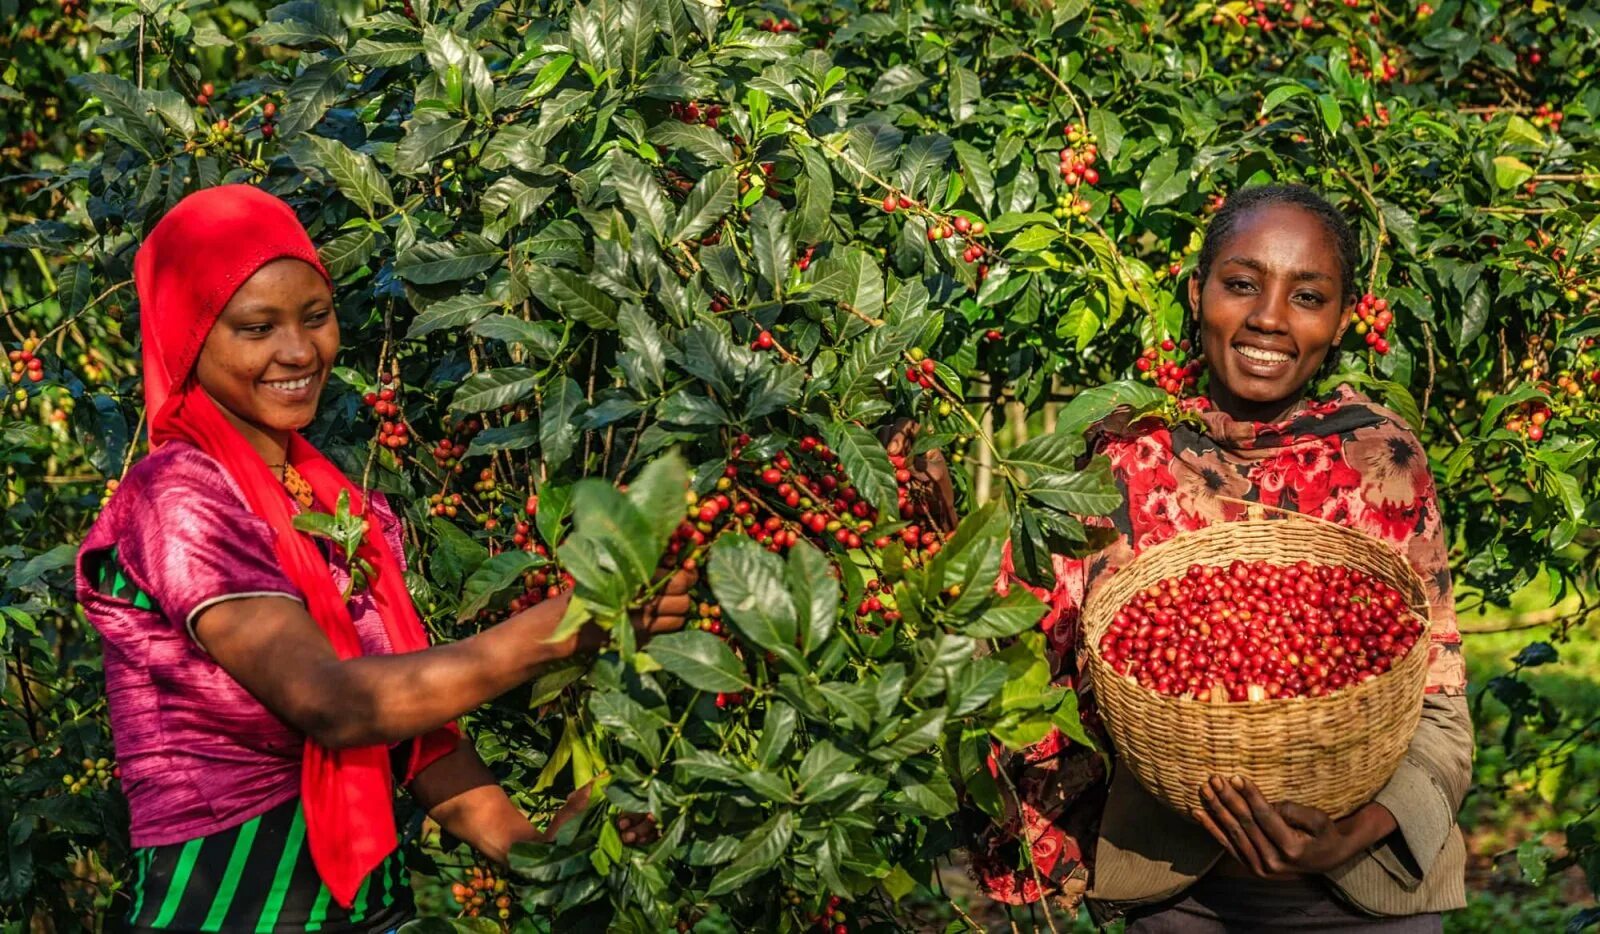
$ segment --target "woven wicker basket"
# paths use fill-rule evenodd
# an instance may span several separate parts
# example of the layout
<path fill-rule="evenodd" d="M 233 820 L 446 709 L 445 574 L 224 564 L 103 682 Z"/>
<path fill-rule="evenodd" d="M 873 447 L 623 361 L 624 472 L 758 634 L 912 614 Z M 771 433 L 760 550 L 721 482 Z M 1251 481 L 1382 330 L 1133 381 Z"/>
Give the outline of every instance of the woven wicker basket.
<path fill-rule="evenodd" d="M 1111 577 L 1087 602 L 1082 616 L 1089 654 L 1088 670 L 1098 706 L 1120 758 L 1151 793 L 1184 816 L 1200 805 L 1199 788 L 1211 775 L 1241 775 L 1254 781 L 1269 801 L 1294 801 L 1342 817 L 1373 798 L 1399 766 L 1420 717 L 1428 654 L 1428 606 L 1419 576 L 1392 547 L 1367 535 L 1330 522 L 1302 517 L 1263 519 L 1258 506 L 1249 520 L 1217 524 L 1178 536 L 1149 549 Z M 1117 611 L 1140 589 L 1184 573 L 1191 564 L 1226 565 L 1235 560 L 1345 565 L 1392 584 L 1426 625 L 1416 644 L 1391 670 L 1371 680 L 1324 696 L 1219 704 L 1164 696 L 1116 673 L 1100 653 L 1099 641 Z"/>

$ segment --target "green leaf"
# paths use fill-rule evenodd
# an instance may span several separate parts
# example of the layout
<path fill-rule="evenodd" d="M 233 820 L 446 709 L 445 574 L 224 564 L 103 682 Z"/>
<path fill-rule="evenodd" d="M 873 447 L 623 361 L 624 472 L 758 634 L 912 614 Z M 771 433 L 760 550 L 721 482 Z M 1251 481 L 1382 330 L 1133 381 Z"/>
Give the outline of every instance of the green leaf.
<path fill-rule="evenodd" d="M 785 226 L 787 214 L 775 200 L 764 198 L 750 212 L 751 249 L 762 279 L 767 283 L 774 298 L 782 298 L 783 286 L 793 259 L 794 243 Z"/>
<path fill-rule="evenodd" d="M 652 533 L 649 546 L 658 559 L 665 550 L 671 535 L 682 521 L 685 497 L 689 489 L 689 480 L 687 467 L 682 457 L 674 451 L 650 462 L 631 482 L 627 494 L 628 500 L 644 518 Z"/>
<path fill-rule="evenodd" d="M 1180 166 L 1178 151 L 1174 148 L 1165 148 L 1148 165 L 1142 178 L 1139 188 L 1146 207 L 1153 207 L 1169 203 L 1176 200 L 1189 190 L 1190 181 L 1188 168 Z"/>
<path fill-rule="evenodd" d="M 742 888 L 775 866 L 788 847 L 794 828 L 794 818 L 789 811 L 780 811 L 761 826 L 746 836 L 730 863 L 713 878 L 706 894 L 713 898 Z"/>
<path fill-rule="evenodd" d="M 832 565 L 819 549 L 808 540 L 801 539 L 790 550 L 787 561 L 786 576 L 788 587 L 798 611 L 798 629 L 802 650 L 808 654 L 814 651 L 830 638 L 837 624 L 841 608 L 839 583 L 832 573 Z"/>
<path fill-rule="evenodd" d="M 1290 83 L 1279 85 L 1267 93 L 1263 101 L 1258 116 L 1263 117 L 1291 98 L 1305 96 L 1314 98 L 1315 94 L 1310 88 L 1300 84 Z"/>
<path fill-rule="evenodd" d="M 710 583 L 724 614 L 738 628 L 739 632 L 760 648 L 775 652 L 792 652 L 796 642 L 797 628 L 795 605 L 785 585 L 785 567 L 781 559 L 744 535 L 721 536 L 712 550 L 709 568 Z"/>
<path fill-rule="evenodd" d="M 294 79 L 287 92 L 287 102 L 280 113 L 277 129 L 278 138 L 292 139 L 318 124 L 329 109 L 347 89 L 345 62 L 336 59 L 311 63 Z"/>
<path fill-rule="evenodd" d="M 948 107 L 953 122 L 957 125 L 963 123 L 974 115 L 982 95 L 980 81 L 977 74 L 966 68 L 958 66 L 950 70 L 948 78 Z"/>
<path fill-rule="evenodd" d="M 483 194 L 479 203 L 486 220 L 486 233 L 497 237 L 528 219 L 556 190 L 556 186 L 532 186 L 509 174 L 497 180 Z"/>
<path fill-rule="evenodd" d="M 738 175 L 731 167 L 710 171 L 697 183 L 678 212 L 676 223 L 671 236 L 672 242 L 682 242 L 699 237 L 733 208 L 738 191 Z"/>
<path fill-rule="evenodd" d="M 577 411 L 586 401 L 581 389 L 573 379 L 564 377 L 557 382 L 554 391 L 544 397 L 539 423 L 541 459 L 547 470 L 553 470 L 564 464 L 571 454 L 580 435 L 573 423 Z"/>
<path fill-rule="evenodd" d="M 471 92 L 471 101 L 478 113 L 486 116 L 492 114 L 495 108 L 495 95 L 492 77 L 482 56 L 468 44 L 466 39 L 437 25 L 430 24 L 423 29 L 423 49 L 435 74 L 448 88 L 453 84 Z"/>
<path fill-rule="evenodd" d="M 245 36 L 263 45 L 279 45 L 295 47 L 326 45 L 342 48 L 347 38 L 347 33 L 335 9 L 316 0 L 294 0 L 274 6 L 267 14 L 267 20 Z"/>
<path fill-rule="evenodd" d="M 650 642 L 645 652 L 671 674 L 693 687 L 708 692 L 738 692 L 749 688 L 742 665 L 727 644 L 713 634 L 700 631 L 683 631 L 654 637 Z"/>
<path fill-rule="evenodd" d="M 1511 190 L 1516 188 L 1536 174 L 1535 170 L 1517 157 L 1506 155 L 1493 158 L 1495 184 L 1502 190 Z"/>
<path fill-rule="evenodd" d="M 464 585 L 462 602 L 457 614 L 457 622 L 466 622 L 488 607 L 493 599 L 514 586 L 520 587 L 523 572 L 548 564 L 546 559 L 520 549 L 513 549 L 491 557 L 474 572 Z"/>
<path fill-rule="evenodd" d="M 360 268 L 371 258 L 377 247 L 376 233 L 369 227 L 364 226 L 346 232 L 323 243 L 318 251 L 319 257 L 331 278 L 336 281 Z"/>
<path fill-rule="evenodd" d="M 493 369 L 471 376 L 460 384 L 453 395 L 450 406 L 451 412 L 463 414 L 487 411 L 516 403 L 532 397 L 537 384 L 537 377 L 533 370 L 527 367 L 512 366 Z"/>
<path fill-rule="evenodd" d="M 449 119 L 431 115 L 427 118 L 417 117 L 407 123 L 405 135 L 396 148 L 393 163 L 395 171 L 405 176 L 420 176 L 429 174 L 434 160 L 452 147 L 470 124 L 464 119 Z"/>
<path fill-rule="evenodd" d="M 658 243 L 666 242 L 666 233 L 672 224 L 672 211 L 655 179 L 653 172 L 635 157 L 617 151 L 613 156 L 611 182 L 628 211 L 643 230 Z"/>
<path fill-rule="evenodd" d="M 863 499 L 877 507 L 880 516 L 886 519 L 897 516 L 897 487 L 894 477 L 894 469 L 884 448 L 871 433 L 857 425 L 845 422 L 833 422 L 824 426 L 822 432 L 827 444 L 837 455 L 846 475 L 855 486 Z"/>
<path fill-rule="evenodd" d="M 870 752 L 870 757 L 880 762 L 899 762 L 925 750 L 935 742 L 942 731 L 946 714 L 943 708 L 933 707 L 903 720 L 892 739 Z"/>
<path fill-rule="evenodd" d="M 601 330 L 615 330 L 617 321 L 617 305 L 615 301 L 586 280 L 564 269 L 536 264 L 528 267 L 527 276 L 530 289 L 540 301 L 563 316 Z"/>
<path fill-rule="evenodd" d="M 829 216 L 834 198 L 832 169 L 822 154 L 813 148 L 807 147 L 800 150 L 805 172 L 800 189 L 800 198 L 796 212 L 795 236 L 801 243 L 814 243 L 824 238 L 829 225 Z"/>
<path fill-rule="evenodd" d="M 468 293 L 452 297 L 428 306 L 412 322 L 406 333 L 406 340 L 413 340 L 442 329 L 465 329 L 499 306 L 500 303 L 483 295 Z"/>
<path fill-rule="evenodd" d="M 927 82 L 927 78 L 912 66 L 903 64 L 891 67 L 878 76 L 867 96 L 867 100 L 872 104 L 880 106 L 894 103 L 914 91 Z"/>
<path fill-rule="evenodd" d="M 1081 516 L 1108 514 L 1122 502 L 1122 496 L 1112 477 L 1108 461 L 1098 456 L 1083 471 L 1048 475 L 1035 479 L 1023 492 L 1023 496 L 1060 511 Z"/>
<path fill-rule="evenodd" d="M 417 243 L 399 255 L 395 263 L 395 273 L 402 279 L 417 284 L 436 284 L 469 278 L 483 272 L 504 259 L 504 251 L 493 242 L 477 234 L 466 233 L 456 242 L 433 241 Z"/>
<path fill-rule="evenodd" d="M 648 140 L 657 147 L 680 150 L 691 155 L 704 164 L 721 167 L 731 167 L 735 161 L 731 144 L 715 130 L 705 125 L 686 123 L 675 118 L 670 118 L 650 129 Z"/>
<path fill-rule="evenodd" d="M 1152 386 L 1133 380 L 1121 380 L 1092 388 L 1078 394 L 1058 415 L 1057 431 L 1080 434 L 1115 411 L 1125 406 L 1137 413 L 1151 410 L 1165 404 L 1168 398 L 1165 392 Z"/>
<path fill-rule="evenodd" d="M 773 700 L 767 705 L 765 717 L 756 752 L 757 761 L 766 769 L 776 768 L 794 736 L 798 722 L 798 714 L 794 708 L 785 702 Z"/>
<path fill-rule="evenodd" d="M 393 208 L 395 203 L 390 186 L 370 156 L 352 150 L 336 140 L 317 136 L 304 136 L 293 151 L 296 163 L 307 169 L 320 169 L 329 175 L 342 193 L 370 217 L 375 215 L 378 205 Z"/>
<path fill-rule="evenodd" d="M 1045 603 L 1024 587 L 1013 586 L 1008 594 L 985 612 L 978 620 L 963 627 L 961 632 L 975 638 L 1007 638 L 1028 630 L 1038 624 L 1047 609 Z"/>
<path fill-rule="evenodd" d="M 502 341 L 522 346 L 543 359 L 553 359 L 560 346 L 560 329 L 551 322 L 541 321 L 531 322 L 509 314 L 492 314 L 480 319 L 470 327 L 471 332 L 486 339 Z"/>
<path fill-rule="evenodd" d="M 419 41 L 409 40 L 385 40 L 363 37 L 354 44 L 345 55 L 345 59 L 358 67 L 367 68 L 403 65 L 423 54 L 423 47 Z"/>
<path fill-rule="evenodd" d="M 995 200 L 995 181 L 986 155 L 976 147 L 966 142 L 957 140 L 954 144 L 954 152 L 965 176 L 968 185 L 980 205 L 987 211 L 993 211 Z"/>

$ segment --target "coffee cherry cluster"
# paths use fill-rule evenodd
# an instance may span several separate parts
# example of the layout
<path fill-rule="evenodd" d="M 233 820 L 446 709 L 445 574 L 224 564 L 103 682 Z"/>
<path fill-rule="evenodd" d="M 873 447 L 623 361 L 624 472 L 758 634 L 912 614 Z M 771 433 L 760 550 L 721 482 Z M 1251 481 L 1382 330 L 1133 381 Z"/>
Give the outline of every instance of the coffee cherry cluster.
<path fill-rule="evenodd" d="M 400 449 L 410 443 L 410 428 L 401 417 L 401 410 L 397 398 L 398 377 L 392 373 L 383 373 L 379 375 L 380 390 L 364 394 L 363 403 L 372 408 L 381 419 L 378 443 L 391 449 Z"/>
<path fill-rule="evenodd" d="M 1392 81 L 1399 76 L 1399 68 L 1390 54 L 1384 53 L 1376 64 L 1371 63 L 1358 44 L 1350 43 L 1347 49 L 1351 71 L 1361 74 L 1371 80 Z"/>
<path fill-rule="evenodd" d="M 1390 113 L 1385 104 L 1375 103 L 1372 116 L 1363 115 L 1354 124 L 1359 128 L 1368 128 L 1376 124 L 1386 126 L 1390 123 Z M 1375 173 L 1382 172 L 1382 163 L 1375 163 L 1373 167 Z"/>
<path fill-rule="evenodd" d="M 1505 418 L 1504 427 L 1508 430 L 1526 437 L 1529 442 L 1538 443 L 1544 439 L 1547 425 L 1552 416 L 1552 411 L 1547 404 L 1537 401 L 1531 401 L 1515 407 Z"/>
<path fill-rule="evenodd" d="M 1293 0 L 1280 0 L 1270 3 L 1265 0 L 1254 0 L 1251 9 L 1234 14 L 1234 22 L 1245 29 L 1258 29 L 1265 33 L 1271 33 L 1280 27 L 1291 28 L 1297 25 L 1302 29 L 1309 30 L 1320 27 L 1321 23 L 1308 13 L 1296 21 L 1293 15 L 1295 7 Z M 1211 24 L 1219 26 L 1228 23 L 1228 14 L 1217 12 L 1211 16 Z M 1280 18 L 1274 20 L 1273 13 L 1278 13 Z"/>
<path fill-rule="evenodd" d="M 434 516 L 454 518 L 463 504 L 463 500 L 460 494 L 449 494 L 435 493 L 430 496 L 430 514 Z"/>
<path fill-rule="evenodd" d="M 776 346 L 775 338 L 769 330 L 762 329 L 752 341 L 750 346 L 752 350 L 759 351 L 766 351 L 771 350 Z"/>
<path fill-rule="evenodd" d="M 1177 342 L 1165 338 L 1158 347 L 1146 347 L 1135 363 L 1141 379 L 1152 382 L 1174 398 L 1180 397 L 1186 389 L 1193 389 L 1203 369 L 1200 359 L 1188 359 L 1191 343 L 1188 339 Z"/>
<path fill-rule="evenodd" d="M 452 898 L 461 908 L 461 914 L 466 917 L 475 918 L 480 916 L 495 917 L 503 921 L 510 919 L 512 901 L 506 880 L 497 877 L 492 867 L 474 866 L 464 881 L 452 884 Z"/>
<path fill-rule="evenodd" d="M 937 369 L 937 361 L 927 355 L 925 350 L 919 347 L 912 347 L 907 355 L 911 363 L 905 371 L 905 376 L 908 382 L 925 389 L 932 389 L 935 384 L 935 376 Z"/>
<path fill-rule="evenodd" d="M 1184 575 L 1146 587 L 1118 612 L 1099 643 L 1102 655 L 1115 671 L 1160 694 L 1220 703 L 1295 697 L 1319 697 L 1371 679 L 1391 669 L 1422 636 L 1422 622 L 1410 612 L 1395 588 L 1358 570 L 1341 566 L 1236 561 L 1224 566 L 1192 565 Z"/>
<path fill-rule="evenodd" d="M 210 82 L 206 82 L 201 85 L 200 93 L 196 95 L 195 100 L 196 105 L 203 107 L 208 106 L 215 94 L 215 86 Z"/>
<path fill-rule="evenodd" d="M 277 106 L 274 102 L 268 101 L 263 104 L 262 111 L 262 118 L 259 129 L 263 139 L 270 139 L 276 131 Z"/>
<path fill-rule="evenodd" d="M 1366 345 L 1380 355 L 1386 355 L 1391 350 L 1386 335 L 1393 322 L 1393 314 L 1387 299 L 1378 297 L 1371 293 L 1366 293 L 1359 300 L 1356 311 L 1357 320 L 1353 328 L 1358 335 L 1363 335 Z"/>
<path fill-rule="evenodd" d="M 788 18 L 776 19 L 770 17 L 758 25 L 760 29 L 773 33 L 798 32 L 800 27 Z"/>
<path fill-rule="evenodd" d="M 848 480 L 836 454 L 816 436 L 803 436 L 794 455 L 782 450 L 763 462 L 738 463 L 741 453 L 751 442 L 750 435 L 740 435 L 732 448 L 732 462 L 716 481 L 715 490 L 702 497 L 691 491 L 686 497 L 685 516 L 669 541 L 664 565 L 678 560 L 686 568 L 714 536 L 724 531 L 742 532 L 774 553 L 784 553 L 804 537 L 826 548 L 829 542 L 848 549 L 859 549 L 879 518 L 877 511 Z M 900 515 L 913 523 L 898 532 L 913 555 L 930 556 L 937 553 L 944 539 L 936 532 L 924 532 L 915 522 L 927 509 L 916 494 L 904 456 L 889 457 L 896 470 Z M 894 539 L 886 534 L 874 540 L 875 547 L 885 547 Z"/>
<path fill-rule="evenodd" d="M 92 759 L 86 758 L 81 761 L 81 774 L 75 775 L 70 773 L 63 776 L 62 783 L 69 793 L 75 795 L 83 794 L 95 789 L 104 790 L 110 787 L 112 781 L 120 777 L 120 768 L 106 758 Z"/>
<path fill-rule="evenodd" d="M 522 577 L 523 592 L 511 600 L 509 607 L 510 613 L 516 613 L 550 599 L 554 599 L 574 587 L 574 579 L 570 573 L 545 567 L 526 571 Z M 537 545 L 535 550 L 539 553 L 545 554 L 544 545 Z"/>
<path fill-rule="evenodd" d="M 474 417 L 457 423 L 446 417 L 441 421 L 441 427 L 449 436 L 442 439 L 429 450 L 439 468 L 455 474 L 461 474 L 463 469 L 462 461 L 465 457 L 472 437 L 482 430 L 483 426 L 481 419 Z"/>
<path fill-rule="evenodd" d="M 1099 156 L 1095 136 L 1075 124 L 1068 124 L 1063 129 L 1063 134 L 1069 145 L 1059 151 L 1060 171 L 1064 183 L 1069 187 L 1081 185 L 1096 186 L 1100 179 L 1098 171 L 1094 166 Z"/>
<path fill-rule="evenodd" d="M 824 909 L 813 915 L 809 919 L 816 928 L 825 934 L 849 934 L 848 915 L 844 910 L 842 897 L 835 895 L 829 895 Z M 793 906 L 799 906 L 805 901 L 795 889 L 786 889 L 784 898 Z"/>
<path fill-rule="evenodd" d="M 670 104 L 669 111 L 670 115 L 684 123 L 695 124 L 702 124 L 714 129 L 718 127 L 722 110 L 719 104 L 710 104 L 703 106 L 696 101 L 680 102 L 675 101 Z"/>
<path fill-rule="evenodd" d="M 986 254 L 986 249 L 978 239 L 984 235 L 987 229 L 985 222 L 958 215 L 947 217 L 930 214 L 927 218 L 928 223 L 926 237 L 930 243 L 960 239 L 963 243 L 962 260 L 969 264 L 978 263 L 976 277 L 980 283 L 989 273 L 989 264 L 981 262 Z M 902 194 L 890 190 L 882 199 L 882 208 L 885 213 L 893 213 L 899 210 L 910 210 L 917 207 L 916 202 Z"/>
<path fill-rule="evenodd" d="M 34 338 L 24 339 L 20 350 L 12 350 L 8 352 L 8 358 L 11 364 L 11 382 L 20 382 L 26 379 L 32 382 L 40 382 L 45 378 L 43 360 L 33 352 L 39 348 L 40 342 Z"/>
<path fill-rule="evenodd" d="M 866 583 L 866 593 L 855 608 L 857 631 L 868 634 L 875 634 L 879 629 L 877 624 L 892 625 L 900 621 L 902 616 L 897 607 L 893 585 L 874 578 Z M 916 549 L 920 541 L 920 532 L 909 525 L 900 535 L 910 549 Z M 929 548 L 939 544 L 938 536 L 928 533 L 929 539 Z M 887 539 L 880 539 L 885 544 L 889 543 Z"/>
<path fill-rule="evenodd" d="M 794 262 L 797 269 L 802 272 L 808 270 L 813 260 L 815 249 L 815 245 L 810 245 L 804 247 Z"/>
<path fill-rule="evenodd" d="M 1535 110 L 1531 122 L 1537 127 L 1543 128 L 1548 127 L 1552 133 L 1559 133 L 1564 119 L 1564 112 L 1554 108 L 1552 104 L 1546 102 L 1539 105 Z"/>

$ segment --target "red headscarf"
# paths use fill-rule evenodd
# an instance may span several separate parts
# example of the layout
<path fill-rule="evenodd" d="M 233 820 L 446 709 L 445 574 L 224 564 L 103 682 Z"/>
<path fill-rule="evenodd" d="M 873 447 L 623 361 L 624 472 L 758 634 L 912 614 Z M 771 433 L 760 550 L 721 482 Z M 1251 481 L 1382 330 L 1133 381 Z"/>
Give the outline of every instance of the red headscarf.
<path fill-rule="evenodd" d="M 302 260 L 328 278 L 315 249 L 291 208 L 278 198 L 244 184 L 206 188 L 183 199 L 157 225 L 136 255 L 135 278 L 140 304 L 146 410 L 152 448 L 170 440 L 186 440 L 219 462 L 244 494 L 248 507 L 275 530 L 275 551 L 286 574 L 305 596 L 308 610 L 342 660 L 363 654 L 350 613 L 322 554 L 309 537 L 293 528 L 294 507 L 287 491 L 261 457 L 192 378 L 195 362 L 214 322 L 238 288 L 266 263 L 285 258 Z M 384 746 L 328 749 L 306 739 L 300 788 L 310 851 L 321 878 L 339 904 L 349 907 L 365 877 L 396 847 L 392 774 Z M 371 522 L 359 552 L 376 571 L 369 584 L 395 653 L 425 650 L 429 643 L 406 587 L 400 565 L 375 522 Z M 286 460 L 309 482 L 318 508 L 332 512 L 341 491 L 349 492 L 352 511 L 362 512 L 366 499 L 335 466 L 297 433 L 290 437 Z M 454 748 L 458 734 L 452 725 L 415 740 L 406 779 Z"/>

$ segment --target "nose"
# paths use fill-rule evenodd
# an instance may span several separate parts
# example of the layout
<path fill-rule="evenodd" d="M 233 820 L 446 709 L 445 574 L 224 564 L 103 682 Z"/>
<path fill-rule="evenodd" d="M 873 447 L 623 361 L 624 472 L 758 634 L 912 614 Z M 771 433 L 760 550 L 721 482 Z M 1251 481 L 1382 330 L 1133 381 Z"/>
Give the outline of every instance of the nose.
<path fill-rule="evenodd" d="M 275 355 L 277 361 L 285 367 L 301 370 L 318 362 L 318 349 L 310 331 L 302 326 L 281 329 L 282 338 L 279 343 Z"/>
<path fill-rule="evenodd" d="M 1289 310 L 1289 285 L 1271 285 L 1262 289 L 1246 320 L 1246 325 L 1255 330 L 1265 333 L 1285 333 Z"/>

